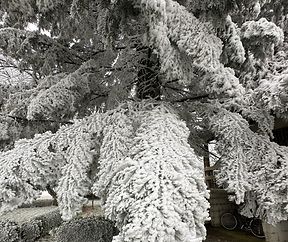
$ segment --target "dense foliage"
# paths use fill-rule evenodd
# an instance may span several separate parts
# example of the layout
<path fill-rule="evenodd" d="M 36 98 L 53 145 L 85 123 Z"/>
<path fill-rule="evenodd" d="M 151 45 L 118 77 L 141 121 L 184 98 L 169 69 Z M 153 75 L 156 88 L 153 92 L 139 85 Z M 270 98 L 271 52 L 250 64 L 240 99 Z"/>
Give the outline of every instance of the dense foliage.
<path fill-rule="evenodd" d="M 0 108 L 0 165 L 0 211 L 4 212 L 36 198 L 40 191 L 48 187 L 55 188 L 63 218 L 70 219 L 78 213 L 86 201 L 85 196 L 92 192 L 102 198 L 105 216 L 115 222 L 120 231 L 113 241 L 202 241 L 206 234 L 204 223 L 208 218 L 208 192 L 205 185 L 202 158 L 208 141 L 217 139 L 217 150 L 221 157 L 217 180 L 219 185 L 235 195 L 231 197 L 237 204 L 247 201 L 254 202 L 246 196 L 253 197 L 257 204 L 253 213 L 272 224 L 288 218 L 287 168 L 288 162 L 288 148 L 273 142 L 273 129 L 275 120 L 287 119 L 288 82 L 287 61 L 288 5 L 285 0 L 239 0 L 235 1 L 221 0 L 116 0 L 112 1 L 96 0 L 1 0 L 0 5 L 0 47 L 1 51 Z"/>
<path fill-rule="evenodd" d="M 100 241 L 105 242 L 111 242 L 114 235 L 118 232 L 114 225 L 111 221 L 104 219 L 100 217 L 89 217 L 87 218 L 77 218 L 64 223 L 59 227 L 55 231 L 54 239 L 58 242 L 83 242 L 81 241 L 90 242 Z"/>

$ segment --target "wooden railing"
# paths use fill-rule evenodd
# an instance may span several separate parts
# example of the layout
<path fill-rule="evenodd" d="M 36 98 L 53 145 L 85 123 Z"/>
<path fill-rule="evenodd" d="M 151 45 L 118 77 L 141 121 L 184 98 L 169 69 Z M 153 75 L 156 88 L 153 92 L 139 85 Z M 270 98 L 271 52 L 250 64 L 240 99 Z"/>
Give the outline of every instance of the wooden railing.
<path fill-rule="evenodd" d="M 208 188 L 209 189 L 213 188 L 217 188 L 218 187 L 216 183 L 216 180 L 214 174 L 214 170 L 218 169 L 219 168 L 219 164 L 217 162 L 216 164 L 212 166 L 208 166 L 204 167 L 205 175 L 205 181 Z"/>

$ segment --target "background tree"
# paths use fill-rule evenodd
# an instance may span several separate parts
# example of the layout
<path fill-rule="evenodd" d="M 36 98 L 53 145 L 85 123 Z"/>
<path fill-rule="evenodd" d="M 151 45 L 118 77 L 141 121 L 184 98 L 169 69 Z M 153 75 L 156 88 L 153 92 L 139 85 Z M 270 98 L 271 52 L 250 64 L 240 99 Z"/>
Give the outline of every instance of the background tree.
<path fill-rule="evenodd" d="M 253 194 L 259 206 L 254 213 L 272 224 L 287 219 L 287 148 L 273 142 L 274 117 L 287 118 L 287 45 L 285 36 L 287 32 L 287 1 L 244 0 L 230 1 L 148 0 L 136 1 L 40 0 L 11 1 L 5 0 L 0 2 L 1 16 L 0 47 L 5 58 L 13 58 L 19 70 L 28 72 L 32 78 L 27 88 L 6 88 L 1 86 L 1 127 L 0 139 L 3 145 L 0 161 L 1 211 L 6 211 L 33 200 L 45 186 L 55 186 L 63 218 L 69 219 L 79 212 L 87 194 L 91 192 L 101 196 L 106 217 L 116 221 L 120 233 L 113 241 L 202 241 L 206 233 L 203 222 L 208 218 L 208 193 L 204 184 L 204 171 L 198 155 L 202 155 L 206 142 L 213 137 L 217 139 L 217 149 L 222 158 L 217 176 L 218 183 L 234 195 L 235 203 L 244 202 L 245 194 Z M 31 32 L 31 22 L 37 29 Z M 17 85 L 22 86 L 25 81 L 18 81 Z"/>

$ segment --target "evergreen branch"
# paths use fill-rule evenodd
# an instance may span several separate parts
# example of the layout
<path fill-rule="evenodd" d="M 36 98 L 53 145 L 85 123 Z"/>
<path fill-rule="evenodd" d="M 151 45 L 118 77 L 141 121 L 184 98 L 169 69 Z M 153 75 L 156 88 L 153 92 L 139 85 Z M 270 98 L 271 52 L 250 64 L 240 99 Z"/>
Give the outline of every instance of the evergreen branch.
<path fill-rule="evenodd" d="M 189 91 L 188 91 L 175 87 L 173 87 L 169 85 L 166 84 L 162 86 L 165 88 L 168 88 L 172 90 L 181 92 L 187 94 L 193 94 Z M 169 83 L 171 83 L 170 81 Z"/>
<path fill-rule="evenodd" d="M 109 94 L 108 93 L 98 94 L 97 94 L 92 91 L 91 94 L 92 95 L 96 95 L 94 96 L 89 100 L 91 101 L 95 100 L 101 97 L 108 97 Z"/>
<path fill-rule="evenodd" d="M 177 102 L 176 103 L 188 101 L 194 101 L 204 99 L 209 97 L 209 95 L 207 94 L 205 95 L 196 96 L 188 97 L 180 98 L 180 99 L 172 101 L 172 103 L 173 103 Z"/>
<path fill-rule="evenodd" d="M 29 120 L 29 119 L 17 116 L 9 115 L 5 115 L 1 114 L 1 116 L 8 117 L 13 119 L 17 121 L 18 122 L 24 121 L 25 122 L 48 122 L 53 123 L 70 124 L 74 124 L 74 122 L 70 121 L 61 121 L 53 120 L 37 119 Z"/>
<path fill-rule="evenodd" d="M 22 71 L 29 75 L 33 78 L 32 69 L 25 68 L 23 69 L 24 68 L 19 68 L 17 65 L 10 61 L 0 58 L 0 68 L 1 70 L 5 70 L 7 68 L 13 68 L 19 71 L 20 69 L 20 73 Z"/>

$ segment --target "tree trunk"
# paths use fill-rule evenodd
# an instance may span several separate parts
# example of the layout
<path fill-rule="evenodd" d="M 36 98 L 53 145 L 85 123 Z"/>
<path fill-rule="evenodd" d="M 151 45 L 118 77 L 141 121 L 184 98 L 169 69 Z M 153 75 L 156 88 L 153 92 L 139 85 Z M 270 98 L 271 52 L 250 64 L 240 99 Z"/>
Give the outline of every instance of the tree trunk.
<path fill-rule="evenodd" d="M 50 185 L 48 185 L 47 184 L 46 189 L 50 196 L 51 195 L 53 199 L 53 201 L 52 205 L 53 205 L 57 206 L 58 204 L 57 200 L 57 196 L 56 192 L 52 189 Z"/>

